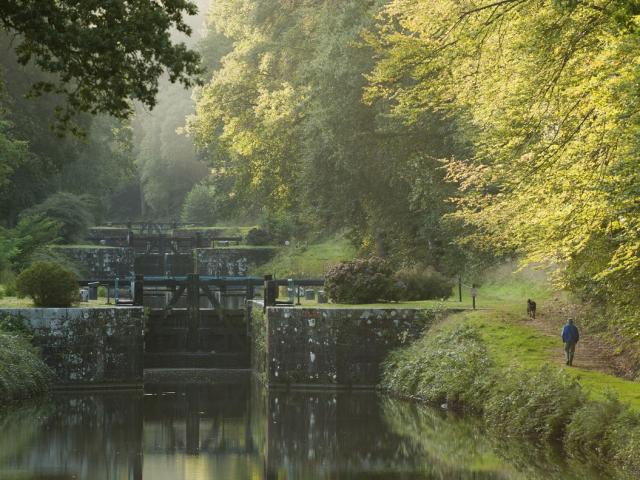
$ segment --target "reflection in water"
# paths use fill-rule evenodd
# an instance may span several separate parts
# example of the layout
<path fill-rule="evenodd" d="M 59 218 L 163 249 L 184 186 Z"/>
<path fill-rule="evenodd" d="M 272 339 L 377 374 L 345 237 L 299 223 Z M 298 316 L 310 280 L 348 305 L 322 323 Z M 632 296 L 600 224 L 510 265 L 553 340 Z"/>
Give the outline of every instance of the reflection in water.
<path fill-rule="evenodd" d="M 174 480 L 389 479 L 507 479 L 580 478 L 586 480 L 604 477 L 578 465 L 565 465 L 557 459 L 529 448 L 519 450 L 517 445 L 492 446 L 474 422 L 445 415 L 438 411 L 378 396 L 371 392 L 338 393 L 334 392 L 265 392 L 245 378 L 234 382 L 209 385 L 150 385 L 142 392 L 97 393 L 85 394 L 57 393 L 45 407 L 16 410 L 0 419 L 0 479 Z"/>

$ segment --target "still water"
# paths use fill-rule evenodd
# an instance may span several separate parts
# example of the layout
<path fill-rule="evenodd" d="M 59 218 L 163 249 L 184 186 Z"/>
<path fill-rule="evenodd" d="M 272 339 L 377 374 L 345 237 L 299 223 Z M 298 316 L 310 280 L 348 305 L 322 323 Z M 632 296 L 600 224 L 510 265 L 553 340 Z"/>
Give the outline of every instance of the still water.
<path fill-rule="evenodd" d="M 19 409 L 0 416 L 0 479 L 25 480 L 214 480 L 409 479 L 590 479 L 613 478 L 611 472 L 598 471 L 577 460 L 567 463 L 551 450 L 540 450 L 526 444 L 490 440 L 473 420 L 456 418 L 441 411 L 367 392 L 266 392 L 247 377 L 210 384 L 147 385 L 144 391 L 73 393 L 55 393 L 46 404 Z"/>

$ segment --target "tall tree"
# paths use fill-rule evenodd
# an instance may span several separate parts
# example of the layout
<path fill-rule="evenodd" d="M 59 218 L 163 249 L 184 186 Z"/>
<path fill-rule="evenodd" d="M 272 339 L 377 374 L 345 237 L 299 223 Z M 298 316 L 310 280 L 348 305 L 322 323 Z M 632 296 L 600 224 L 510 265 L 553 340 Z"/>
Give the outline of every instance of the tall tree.
<path fill-rule="evenodd" d="M 518 249 L 530 261 L 543 261 L 570 266 L 568 279 L 581 277 L 614 297 L 622 287 L 640 280 L 640 204 L 638 148 L 639 105 L 637 55 L 640 39 L 637 23 L 638 3 L 619 0 L 560 1 L 544 0 L 465 1 L 459 0 L 393 0 L 384 11 L 375 42 L 381 59 L 370 77 L 369 95 L 390 102 L 395 113 L 411 121 L 427 109 L 465 117 L 466 136 L 473 142 L 475 156 L 458 158 L 449 164 L 450 176 L 461 184 L 464 195 L 460 198 L 458 216 L 475 228 L 471 241 L 492 248 Z"/>

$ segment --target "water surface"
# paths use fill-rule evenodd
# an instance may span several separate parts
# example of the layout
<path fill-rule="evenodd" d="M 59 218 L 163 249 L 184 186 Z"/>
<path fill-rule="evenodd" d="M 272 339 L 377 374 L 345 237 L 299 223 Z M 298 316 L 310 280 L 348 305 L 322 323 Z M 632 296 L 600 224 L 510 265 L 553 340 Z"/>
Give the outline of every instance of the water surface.
<path fill-rule="evenodd" d="M 473 419 L 460 419 L 437 410 L 367 392 L 267 392 L 246 378 L 205 385 L 149 385 L 142 391 L 83 393 L 58 392 L 44 405 L 14 410 L 0 419 L 0 479 L 41 480 L 83 479 L 92 480 L 177 480 L 388 479 L 569 479 L 592 480 L 612 477 L 611 472 L 600 472 L 579 461 L 565 462 L 554 449 L 541 450 L 524 443 L 491 441 Z"/>

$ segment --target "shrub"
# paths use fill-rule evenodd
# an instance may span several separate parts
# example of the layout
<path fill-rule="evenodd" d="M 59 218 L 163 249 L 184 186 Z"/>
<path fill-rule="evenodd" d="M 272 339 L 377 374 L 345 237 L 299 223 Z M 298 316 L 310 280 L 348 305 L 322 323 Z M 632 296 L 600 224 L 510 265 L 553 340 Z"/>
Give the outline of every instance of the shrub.
<path fill-rule="evenodd" d="M 608 434 L 609 440 L 609 444 L 613 453 L 612 456 L 616 463 L 634 474 L 640 477 L 640 416 L 637 412 L 631 411 L 627 408 L 622 414 L 617 417 L 616 421 L 612 423 Z"/>
<path fill-rule="evenodd" d="M 557 371 L 548 365 L 536 372 L 515 372 L 505 379 L 502 384 L 485 404 L 485 414 L 488 424 L 501 434 L 532 438 L 549 441 L 561 440 L 574 412 L 586 402 L 586 396 L 577 380 L 562 372 Z"/>
<path fill-rule="evenodd" d="M 397 300 L 399 289 L 393 275 L 392 269 L 385 260 L 375 257 L 360 259 L 338 263 L 330 268 L 325 277 L 325 290 L 332 301 L 339 303 L 349 303 L 353 304 L 364 303 L 371 303 L 379 301 Z"/>
<path fill-rule="evenodd" d="M 181 219 L 185 222 L 199 222 L 208 225 L 214 224 L 218 216 L 218 205 L 220 201 L 219 196 L 215 187 L 211 185 L 201 183 L 194 186 L 190 192 L 186 195 L 182 208 Z"/>
<path fill-rule="evenodd" d="M 33 299 L 35 306 L 46 307 L 68 307 L 78 299 L 78 285 L 76 275 L 70 270 L 56 263 L 50 262 L 38 262 L 22 272 L 17 278 L 16 283 L 17 291 L 20 296 L 29 296 Z"/>
<path fill-rule="evenodd" d="M 383 366 L 382 387 L 404 396 L 416 397 L 428 402 L 440 405 L 446 403 L 449 408 L 481 412 L 483 407 L 483 402 L 493 382 L 492 365 L 487 352 L 477 332 L 469 326 L 459 326 L 455 328 L 424 336 L 418 341 L 408 347 L 392 352 Z"/>
<path fill-rule="evenodd" d="M 23 335 L 4 331 L 0 328 L 0 405 L 41 394 L 46 390 L 53 374 L 40 358 L 37 351 Z"/>
<path fill-rule="evenodd" d="M 17 296 L 17 290 L 15 280 L 14 280 L 10 282 L 9 282 L 4 285 L 4 293 L 6 296 L 13 297 Z"/>
<path fill-rule="evenodd" d="M 609 430 L 624 410 L 624 406 L 615 396 L 610 396 L 601 402 L 588 402 L 576 411 L 572 417 L 564 441 L 565 447 L 569 452 L 587 454 L 598 454 L 604 457 L 608 456 L 611 449 Z"/>
<path fill-rule="evenodd" d="M 264 229 L 258 228 L 253 228 L 246 234 L 246 243 L 253 245 L 267 245 L 273 243 L 274 239 L 272 235 Z"/>
<path fill-rule="evenodd" d="M 59 235 L 66 242 L 70 243 L 82 239 L 85 235 L 89 227 L 94 223 L 95 219 L 94 215 L 92 211 L 95 207 L 95 199 L 88 195 L 76 195 L 66 192 L 59 192 L 50 196 L 43 202 L 25 211 L 21 216 L 25 218 L 29 216 L 39 218 L 49 219 L 55 222 L 59 225 Z"/>
<path fill-rule="evenodd" d="M 0 316 L 0 331 L 11 333 L 16 333 L 21 335 L 26 338 L 30 338 L 33 336 L 33 332 L 32 328 L 25 323 L 22 316 L 16 315 L 5 314 Z"/>
<path fill-rule="evenodd" d="M 451 281 L 431 266 L 415 265 L 415 266 L 404 268 L 395 273 L 395 278 L 398 283 L 402 285 L 400 296 L 400 300 L 423 300 L 449 298 L 453 285 Z"/>

